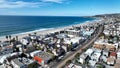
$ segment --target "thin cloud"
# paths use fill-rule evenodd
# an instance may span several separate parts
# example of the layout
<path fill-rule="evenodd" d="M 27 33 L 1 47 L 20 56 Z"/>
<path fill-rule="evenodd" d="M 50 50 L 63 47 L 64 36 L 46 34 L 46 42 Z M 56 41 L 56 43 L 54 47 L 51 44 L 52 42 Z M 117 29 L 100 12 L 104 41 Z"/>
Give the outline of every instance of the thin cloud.
<path fill-rule="evenodd" d="M 18 2 L 0 2 L 0 8 L 15 8 L 28 7 L 38 7 L 38 5 L 39 3 L 26 2 L 20 1 L 16 1 Z"/>
<path fill-rule="evenodd" d="M 36 1 L 38 0 L 34 1 L 29 2 L 31 1 L 27 2 L 26 2 L 23 0 L 19 1 L 15 0 L 0 0 L 0 9 L 2 9 L 6 8 L 4 9 L 9 8 L 24 8 L 25 7 L 30 8 L 43 6 L 47 4 L 52 2 L 57 3 L 62 3 L 66 0 L 40 0 Z"/>
<path fill-rule="evenodd" d="M 44 3 L 40 2 L 28 2 L 20 1 L 16 1 L 4 0 L 0 0 L 0 6 L 1 10 L 3 8 L 16 8 L 29 7 L 27 8 L 38 7 L 44 5 Z"/>
<path fill-rule="evenodd" d="M 62 3 L 66 0 L 41 0 L 44 2 L 51 2 L 58 3 Z"/>

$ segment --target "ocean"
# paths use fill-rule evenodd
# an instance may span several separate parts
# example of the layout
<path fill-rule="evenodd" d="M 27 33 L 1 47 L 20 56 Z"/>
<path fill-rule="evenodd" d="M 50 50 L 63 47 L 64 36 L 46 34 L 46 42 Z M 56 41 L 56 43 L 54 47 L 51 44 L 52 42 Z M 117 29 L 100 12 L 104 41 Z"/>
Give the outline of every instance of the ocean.
<path fill-rule="evenodd" d="M 78 24 L 82 23 L 86 21 L 90 21 L 94 20 L 93 18 L 77 17 L 57 16 L 0 16 L 0 36 L 4 36 L 8 35 L 21 33 L 26 32 L 37 30 L 43 30 L 52 29 L 60 27 L 68 26 L 71 25 Z"/>

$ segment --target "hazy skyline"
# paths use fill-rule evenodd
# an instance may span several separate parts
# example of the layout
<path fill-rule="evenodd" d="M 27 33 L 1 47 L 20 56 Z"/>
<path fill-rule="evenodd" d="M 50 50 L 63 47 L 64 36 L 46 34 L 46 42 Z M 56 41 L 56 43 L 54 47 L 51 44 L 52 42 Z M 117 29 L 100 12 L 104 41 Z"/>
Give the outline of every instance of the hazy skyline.
<path fill-rule="evenodd" d="M 0 0 L 0 15 L 35 15 L 50 16 L 81 16 L 101 14 L 117 13 L 119 13 L 120 11 L 120 0 Z"/>

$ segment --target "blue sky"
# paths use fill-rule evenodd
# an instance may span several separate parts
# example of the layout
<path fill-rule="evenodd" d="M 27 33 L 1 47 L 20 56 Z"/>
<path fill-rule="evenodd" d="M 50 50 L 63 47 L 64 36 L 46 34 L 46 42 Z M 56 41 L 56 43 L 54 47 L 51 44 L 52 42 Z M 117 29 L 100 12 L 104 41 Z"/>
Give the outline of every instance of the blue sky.
<path fill-rule="evenodd" d="M 120 0 L 0 0 L 0 15 L 35 15 L 50 16 L 85 16 L 90 15 L 103 14 L 116 13 L 120 13 Z"/>

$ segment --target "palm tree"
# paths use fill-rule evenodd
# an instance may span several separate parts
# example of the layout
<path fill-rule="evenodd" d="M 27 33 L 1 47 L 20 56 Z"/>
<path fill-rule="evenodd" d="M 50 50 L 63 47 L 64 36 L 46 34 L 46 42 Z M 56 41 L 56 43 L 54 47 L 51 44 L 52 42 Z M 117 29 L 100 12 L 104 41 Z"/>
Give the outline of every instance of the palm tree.
<path fill-rule="evenodd" d="M 34 32 L 34 36 L 35 35 L 38 33 Z"/>
<path fill-rule="evenodd" d="M 73 43 L 72 41 L 71 44 L 69 46 L 69 51 L 73 50 L 72 49 Z"/>
<path fill-rule="evenodd" d="M 31 36 L 31 34 L 28 34 L 28 36 Z"/>
<path fill-rule="evenodd" d="M 8 41 L 8 36 L 6 34 L 6 38 Z"/>
<path fill-rule="evenodd" d="M 16 36 L 16 40 L 18 41 L 18 36 Z"/>
<path fill-rule="evenodd" d="M 9 35 L 9 39 L 11 40 L 11 35 Z"/>

